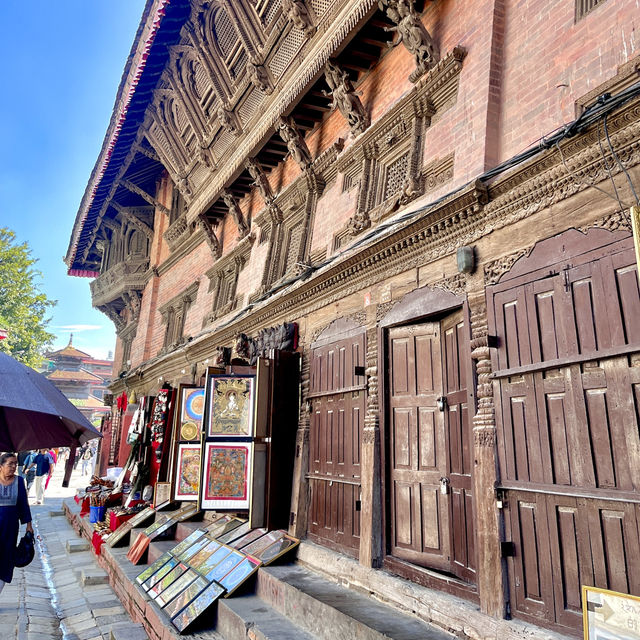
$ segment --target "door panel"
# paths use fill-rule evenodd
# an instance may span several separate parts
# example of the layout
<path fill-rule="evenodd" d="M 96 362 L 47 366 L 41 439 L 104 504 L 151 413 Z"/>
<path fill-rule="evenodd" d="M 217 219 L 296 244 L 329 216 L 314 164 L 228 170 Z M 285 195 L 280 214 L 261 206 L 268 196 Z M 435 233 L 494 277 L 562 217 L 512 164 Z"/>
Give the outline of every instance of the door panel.
<path fill-rule="evenodd" d="M 464 352 L 468 354 L 468 346 L 460 311 L 441 322 L 432 322 L 390 329 L 388 337 L 389 368 L 389 429 L 390 551 L 392 555 L 420 565 L 453 573 L 470 582 L 475 581 L 475 557 L 471 472 L 472 466 Z M 444 411 L 438 408 L 439 397 L 445 398 Z"/>
<path fill-rule="evenodd" d="M 347 552 L 357 556 L 360 532 L 360 470 L 361 436 L 364 423 L 365 397 L 365 386 L 364 376 L 356 375 L 355 366 L 364 366 L 364 332 L 312 350 L 310 394 L 311 398 L 309 475 L 310 499 L 309 533 L 316 541 L 332 546 L 339 545 Z"/>

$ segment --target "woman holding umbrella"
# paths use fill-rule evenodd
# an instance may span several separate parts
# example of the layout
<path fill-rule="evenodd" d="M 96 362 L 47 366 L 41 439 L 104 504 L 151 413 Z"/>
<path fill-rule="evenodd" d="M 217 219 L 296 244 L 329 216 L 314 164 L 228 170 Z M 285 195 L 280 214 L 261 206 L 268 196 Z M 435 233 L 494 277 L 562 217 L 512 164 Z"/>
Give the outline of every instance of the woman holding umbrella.
<path fill-rule="evenodd" d="M 17 463 L 17 456 L 13 453 L 1 453 L 0 458 L 0 593 L 6 583 L 10 583 L 13 577 L 15 552 L 20 523 L 26 524 L 26 530 L 33 534 L 33 527 L 31 521 L 31 515 L 23 479 L 16 475 Z"/>

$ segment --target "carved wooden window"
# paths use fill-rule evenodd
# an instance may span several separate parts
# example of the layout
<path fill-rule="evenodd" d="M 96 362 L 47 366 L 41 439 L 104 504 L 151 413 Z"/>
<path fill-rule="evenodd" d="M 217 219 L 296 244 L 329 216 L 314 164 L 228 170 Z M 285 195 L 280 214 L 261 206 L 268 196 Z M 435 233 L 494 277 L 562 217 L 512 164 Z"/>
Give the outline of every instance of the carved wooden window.
<path fill-rule="evenodd" d="M 408 152 L 407 152 L 394 161 L 386 168 L 384 182 L 384 186 L 382 200 L 386 200 L 400 191 L 406 179 L 408 166 L 409 156 Z"/>
<path fill-rule="evenodd" d="M 297 263 L 301 260 L 300 253 L 304 230 L 303 222 L 299 221 L 286 230 L 285 235 L 285 260 L 283 273 L 280 275 L 291 275 L 295 270 Z"/>
<path fill-rule="evenodd" d="M 127 255 L 133 257 L 143 257 L 147 255 L 146 247 L 147 243 L 147 239 L 141 231 L 134 230 L 129 234 Z"/>
<path fill-rule="evenodd" d="M 265 26 L 269 26 L 275 17 L 277 12 L 281 5 L 281 0 L 257 0 L 255 4 L 255 9 L 261 23 Z"/>
<path fill-rule="evenodd" d="M 244 69 L 248 58 L 245 50 L 241 43 L 236 29 L 228 15 L 222 8 L 216 12 L 214 19 L 214 34 L 221 54 L 232 79 L 236 79 Z"/>
<path fill-rule="evenodd" d="M 576 21 L 580 19 L 596 7 L 604 3 L 607 0 L 576 0 Z"/>
<path fill-rule="evenodd" d="M 182 342 L 184 338 L 184 328 L 187 313 L 196 294 L 198 287 L 197 281 L 185 291 L 171 300 L 160 308 L 160 312 L 166 326 L 163 346 L 165 349 Z"/>

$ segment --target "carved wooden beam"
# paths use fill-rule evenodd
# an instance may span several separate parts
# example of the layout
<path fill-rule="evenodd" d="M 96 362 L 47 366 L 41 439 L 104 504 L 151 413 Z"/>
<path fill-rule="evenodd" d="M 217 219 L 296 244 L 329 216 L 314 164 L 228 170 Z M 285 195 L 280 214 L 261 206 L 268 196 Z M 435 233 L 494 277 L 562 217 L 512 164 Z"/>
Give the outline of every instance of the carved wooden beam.
<path fill-rule="evenodd" d="M 247 225 L 241 210 L 232 192 L 227 189 L 223 189 L 220 194 L 231 215 L 234 219 L 237 225 L 239 232 L 239 237 L 242 238 L 249 234 L 249 228 Z"/>
<path fill-rule="evenodd" d="M 144 147 L 138 144 L 134 146 L 136 153 L 140 153 L 150 159 L 162 164 L 162 162 L 160 158 L 154 150 L 150 148 Z"/>
<path fill-rule="evenodd" d="M 134 215 L 124 207 L 118 203 L 112 200 L 110 204 L 129 224 L 145 234 L 148 239 L 152 241 L 153 235 L 153 229 Z"/>
<path fill-rule="evenodd" d="M 120 185 L 124 187 L 131 192 L 138 195 L 151 205 L 159 209 L 168 216 L 170 212 L 168 208 L 166 207 L 155 198 L 139 187 L 128 180 L 121 180 Z"/>
<path fill-rule="evenodd" d="M 197 225 L 204 231 L 206 240 L 215 258 L 220 258 L 222 253 L 222 246 L 215 233 L 212 226 L 205 213 L 200 213 L 197 218 Z"/>

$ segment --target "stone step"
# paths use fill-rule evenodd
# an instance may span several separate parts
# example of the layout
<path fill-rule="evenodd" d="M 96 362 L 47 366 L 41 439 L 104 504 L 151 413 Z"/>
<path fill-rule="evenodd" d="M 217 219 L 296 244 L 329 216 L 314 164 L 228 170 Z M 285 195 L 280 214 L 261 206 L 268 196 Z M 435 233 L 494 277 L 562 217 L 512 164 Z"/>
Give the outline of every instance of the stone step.
<path fill-rule="evenodd" d="M 67 541 L 66 546 L 67 553 L 76 553 L 86 551 L 90 549 L 90 544 L 88 540 L 84 539 L 71 539 Z"/>
<path fill-rule="evenodd" d="M 117 628 L 111 629 L 109 637 L 110 640 L 148 640 L 148 636 L 144 629 L 143 625 L 131 623 L 132 624 L 122 628 Z"/>
<path fill-rule="evenodd" d="M 262 600 L 266 608 L 273 608 L 320 640 L 389 640 L 451 640 L 453 636 L 440 629 L 400 612 L 369 597 L 331 582 L 298 565 L 280 565 L 260 568 L 256 584 L 256 593 Z"/>
<path fill-rule="evenodd" d="M 155 541 L 151 542 L 149 546 L 148 554 L 146 564 L 151 564 L 157 560 L 158 558 L 178 544 L 179 540 L 175 539 L 176 540 Z"/>
<path fill-rule="evenodd" d="M 265 603 L 262 599 L 255 595 L 243 595 L 237 597 L 235 596 L 218 601 L 218 609 L 216 631 L 227 640 L 245 640 L 249 638 L 256 640 L 317 640 L 317 636 L 312 635 Z"/>
<path fill-rule="evenodd" d="M 109 582 L 108 574 L 103 570 L 95 568 L 85 568 L 81 570 L 81 582 L 84 586 L 88 586 L 104 584 L 108 584 Z"/>

